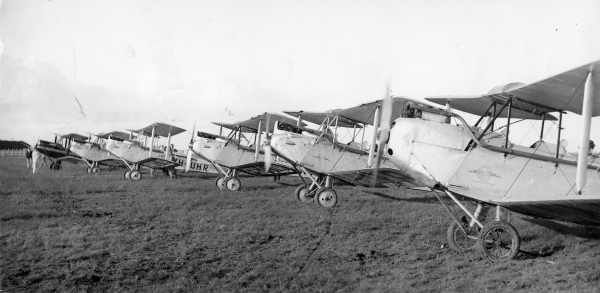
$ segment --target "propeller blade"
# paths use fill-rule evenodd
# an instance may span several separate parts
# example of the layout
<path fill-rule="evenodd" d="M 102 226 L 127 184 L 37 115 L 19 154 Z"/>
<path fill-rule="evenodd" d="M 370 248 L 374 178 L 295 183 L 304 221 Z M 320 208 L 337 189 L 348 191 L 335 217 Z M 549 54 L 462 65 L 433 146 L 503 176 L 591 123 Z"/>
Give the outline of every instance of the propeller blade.
<path fill-rule="evenodd" d="M 186 173 L 190 171 L 193 151 L 193 144 L 194 142 L 196 122 L 194 122 L 192 131 L 190 137 L 190 141 L 188 146 L 188 150 L 186 159 L 185 170 Z"/>
<path fill-rule="evenodd" d="M 267 172 L 269 171 L 272 164 L 272 150 L 269 142 L 267 140 L 267 143 L 264 148 L 264 156 L 265 172 Z"/>
<path fill-rule="evenodd" d="M 195 132 L 196 122 L 194 122 L 192 131 L 190 135 L 190 141 L 189 143 L 190 147 L 193 146 L 194 139 L 195 135 Z"/>
<path fill-rule="evenodd" d="M 270 122 L 271 116 L 269 112 L 265 113 L 266 119 L 265 132 L 266 136 L 264 150 L 264 158 L 265 172 L 268 172 L 272 164 L 272 151 L 270 143 L 271 136 L 270 131 Z"/>
<path fill-rule="evenodd" d="M 185 170 L 186 173 L 189 172 L 190 168 L 191 168 L 192 156 L 193 153 L 191 148 L 189 149 L 188 150 L 186 159 Z"/>
<path fill-rule="evenodd" d="M 32 152 L 32 162 L 31 166 L 32 170 L 32 174 L 35 175 L 37 170 L 38 165 L 38 161 L 40 157 L 40 153 L 38 152 L 36 148 L 34 148 Z"/>
<path fill-rule="evenodd" d="M 372 179 L 371 186 L 374 187 L 377 185 L 378 174 L 383 155 L 383 152 L 387 144 L 389 137 L 391 127 L 393 110 L 393 102 L 392 98 L 389 84 L 387 84 L 385 96 L 381 104 L 380 128 L 376 131 L 378 136 L 377 141 L 377 149 L 375 161 L 375 166 L 374 173 Z"/>

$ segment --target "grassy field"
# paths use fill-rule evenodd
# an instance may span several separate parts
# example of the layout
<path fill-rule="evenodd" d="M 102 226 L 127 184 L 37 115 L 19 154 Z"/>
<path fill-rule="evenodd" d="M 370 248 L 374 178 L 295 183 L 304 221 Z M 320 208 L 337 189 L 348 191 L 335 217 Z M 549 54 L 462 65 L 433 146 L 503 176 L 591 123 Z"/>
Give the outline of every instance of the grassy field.
<path fill-rule="evenodd" d="M 216 192 L 213 178 L 183 177 L 172 181 L 163 176 L 146 177 L 139 182 L 128 182 L 121 179 L 121 172 L 108 172 L 93 176 L 74 166 L 55 172 L 44 170 L 33 178 L 26 169 L 22 159 L 0 158 L 1 289 L 6 292 L 25 291 L 184 291 L 275 291 L 338 292 L 359 291 L 396 292 L 400 291 L 447 292 L 453 291 L 482 292 L 490 291 L 553 292 L 557 291 L 600 292 L 600 233 L 586 231 L 588 238 L 579 237 L 578 229 L 568 229 L 566 235 L 514 216 L 513 222 L 521 234 L 523 251 L 515 261 L 490 263 L 475 252 L 462 255 L 450 251 L 445 243 L 445 232 L 450 220 L 431 194 L 403 189 L 381 190 L 392 197 L 376 196 L 351 187 L 339 187 L 340 204 L 332 210 L 324 210 L 313 204 L 301 204 L 292 196 L 297 179 L 284 177 L 284 186 L 269 179 L 242 178 L 243 192 Z"/>

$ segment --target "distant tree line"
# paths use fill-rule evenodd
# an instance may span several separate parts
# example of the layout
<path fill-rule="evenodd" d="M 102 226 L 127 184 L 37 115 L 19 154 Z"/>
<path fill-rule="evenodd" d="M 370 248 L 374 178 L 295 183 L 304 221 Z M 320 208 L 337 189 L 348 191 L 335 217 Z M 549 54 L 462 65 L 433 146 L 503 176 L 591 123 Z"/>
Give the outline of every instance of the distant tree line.
<path fill-rule="evenodd" d="M 29 144 L 23 141 L 22 141 L 1 140 L 0 141 L 0 150 L 20 150 L 28 148 L 30 148 Z"/>

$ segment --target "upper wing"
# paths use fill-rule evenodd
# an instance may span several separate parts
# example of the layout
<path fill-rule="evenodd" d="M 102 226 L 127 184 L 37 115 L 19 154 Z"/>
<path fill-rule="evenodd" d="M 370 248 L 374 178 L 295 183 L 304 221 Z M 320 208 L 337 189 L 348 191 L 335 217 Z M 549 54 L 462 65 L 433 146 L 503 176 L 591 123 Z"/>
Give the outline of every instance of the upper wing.
<path fill-rule="evenodd" d="M 137 130 L 134 132 L 141 133 L 147 136 L 151 136 L 154 128 L 154 136 L 159 136 L 164 137 L 176 135 L 186 131 L 185 129 L 172 125 L 165 123 L 160 122 L 156 122 Z"/>
<path fill-rule="evenodd" d="M 415 100 L 403 97 L 394 97 L 392 100 L 392 120 L 401 117 L 406 117 L 409 113 L 411 111 L 415 109 L 425 112 L 448 116 L 450 113 Z M 338 114 L 349 119 L 365 124 L 373 125 L 376 109 L 381 106 L 382 100 L 378 100 L 376 101 L 345 109 L 339 110 Z"/>
<path fill-rule="evenodd" d="M 303 121 L 307 121 L 319 125 L 327 118 L 332 118 L 336 116 L 336 112 L 340 112 L 338 110 L 327 112 L 318 112 L 296 111 L 286 111 L 283 113 L 302 119 Z M 349 128 L 353 128 L 356 124 L 356 123 L 347 118 L 339 116 L 337 126 L 342 127 Z"/>
<path fill-rule="evenodd" d="M 442 105 L 449 104 L 452 108 L 479 116 L 483 116 L 494 101 L 499 101 L 504 102 L 504 99 L 501 100 L 493 95 L 483 95 L 485 96 L 471 97 L 437 97 L 425 98 L 430 101 Z M 530 119 L 534 120 L 541 119 L 543 111 L 536 113 L 537 110 L 529 105 L 514 105 L 515 106 L 511 111 L 511 117 L 519 119 Z M 508 117 L 508 110 L 506 107 L 498 117 Z M 556 120 L 556 118 L 551 115 L 546 115 L 546 120 Z M 497 106 L 497 110 L 498 112 L 502 106 Z"/>
<path fill-rule="evenodd" d="M 596 89 L 593 97 L 593 109 L 592 116 L 600 116 L 600 95 L 598 92 L 600 89 L 600 60 L 599 60 L 553 76 L 506 92 L 507 93 L 525 101 L 550 107 L 559 110 L 563 110 L 581 114 L 582 108 L 584 88 L 587 75 L 591 70 L 592 78 L 593 87 Z"/>
<path fill-rule="evenodd" d="M 441 104 L 447 103 L 456 109 L 478 115 L 483 115 L 488 106 L 494 101 L 505 101 L 513 97 L 513 105 L 518 112 L 514 112 L 513 117 L 529 119 L 540 119 L 531 116 L 540 116 L 544 113 L 560 111 L 570 111 L 581 115 L 585 83 L 588 73 L 593 72 L 591 81 L 595 90 L 593 94 L 593 107 L 592 116 L 600 115 L 600 81 L 600 59 L 573 69 L 530 84 L 523 84 L 511 83 L 506 86 L 494 89 L 485 95 L 463 99 L 442 97 L 434 98 L 427 98 L 427 100 Z M 502 113 L 502 117 L 506 117 L 506 113 Z"/>

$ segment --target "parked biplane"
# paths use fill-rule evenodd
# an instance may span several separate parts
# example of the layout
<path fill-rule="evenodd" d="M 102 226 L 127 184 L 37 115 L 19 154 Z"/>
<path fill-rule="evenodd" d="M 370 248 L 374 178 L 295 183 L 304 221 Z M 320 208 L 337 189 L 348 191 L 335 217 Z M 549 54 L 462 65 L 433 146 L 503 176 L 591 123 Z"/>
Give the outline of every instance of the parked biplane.
<path fill-rule="evenodd" d="M 100 171 L 100 166 L 115 167 L 124 167 L 123 162 L 117 157 L 105 149 L 105 139 L 109 138 L 122 140 L 127 138 L 129 134 L 117 131 L 113 131 L 104 134 L 94 135 L 94 140 L 90 138 L 82 139 L 72 139 L 69 145 L 69 149 L 72 153 L 76 154 L 87 167 L 87 172 L 94 174 Z M 66 135 L 71 137 L 72 134 Z"/>
<path fill-rule="evenodd" d="M 265 154 L 262 148 L 263 142 L 269 139 L 276 128 L 275 125 L 288 125 L 288 131 L 297 131 L 295 120 L 281 115 L 270 113 L 264 113 L 236 123 L 212 123 L 220 127 L 219 135 L 202 132 L 196 132 L 198 138 L 190 140 L 190 150 L 195 154 L 212 163 L 214 167 L 220 174 L 216 180 L 216 185 L 219 190 L 227 189 L 231 191 L 238 191 L 241 187 L 240 172 L 253 176 L 271 176 L 278 180 L 282 176 L 296 173 L 292 166 L 283 160 L 275 158 L 271 168 L 267 171 L 264 167 L 264 160 Z M 223 129 L 229 130 L 228 136 L 223 136 Z M 245 135 L 250 134 L 250 139 Z"/>
<path fill-rule="evenodd" d="M 32 171 L 34 175 L 36 173 L 40 158 L 44 158 L 50 162 L 49 168 L 52 170 L 57 170 L 61 168 L 63 160 L 75 163 L 81 162 L 81 157 L 71 151 L 70 148 L 73 142 L 84 142 L 88 140 L 89 137 L 74 133 L 63 135 L 55 135 L 53 142 L 40 139 L 38 140 L 33 149 L 32 162 Z"/>
<path fill-rule="evenodd" d="M 174 160 L 173 153 L 173 147 L 171 143 L 171 137 L 185 131 L 185 129 L 164 123 L 156 122 L 140 129 L 129 131 L 137 135 L 137 140 L 124 139 L 118 139 L 114 137 L 110 137 L 106 139 L 106 149 L 119 158 L 124 164 L 127 170 L 124 175 L 124 178 L 136 181 L 142 178 L 141 168 L 146 168 L 152 171 L 157 170 L 163 170 L 173 179 L 176 174 L 175 168 L 180 164 Z M 166 145 L 160 147 L 159 142 L 159 138 L 167 138 Z"/>
<path fill-rule="evenodd" d="M 426 100 L 482 117 L 474 126 L 469 126 L 461 116 L 453 114 L 459 125 L 401 117 L 394 120 L 392 125 L 390 116 L 385 117 L 378 140 L 378 146 L 394 151 L 391 160 L 405 174 L 406 180 L 412 180 L 415 184 L 429 187 L 444 206 L 453 220 L 446 233 L 450 246 L 457 251 L 464 251 L 475 246 L 480 247 L 486 257 L 493 261 L 514 258 L 519 251 L 521 239 L 517 231 L 501 213 L 506 210 L 533 217 L 584 225 L 600 226 L 600 164 L 589 153 L 591 118 L 600 115 L 600 60 L 530 84 L 512 83 L 495 89 L 484 95 L 468 98 L 437 97 Z M 578 156 L 568 155 L 561 146 L 562 124 L 566 112 L 583 115 Z M 512 129 L 520 119 L 536 119 L 540 121 L 540 134 L 532 138 L 533 144 L 522 146 L 511 142 Z M 545 141 L 544 123 L 551 119 L 558 119 L 555 145 Z M 466 216 L 458 217 L 441 198 L 439 192 L 448 196 Z M 486 206 L 495 207 L 496 217 L 486 221 L 484 210 Z M 469 211 L 465 202 L 474 203 L 477 207 Z"/>
<path fill-rule="evenodd" d="M 333 187 L 333 178 L 356 186 L 375 187 L 383 187 L 389 184 L 403 183 L 403 172 L 396 172 L 395 167 L 388 159 L 391 152 L 378 152 L 376 142 L 377 130 L 368 138 L 371 142 L 370 147 L 364 148 L 368 144 L 365 140 L 366 127 L 379 128 L 381 117 L 381 110 L 382 100 L 376 101 L 345 109 L 339 109 L 321 113 L 315 112 L 285 112 L 286 114 L 297 117 L 300 121 L 307 121 L 321 126 L 317 135 L 306 135 L 295 133 L 288 133 L 273 136 L 268 147 L 272 148 L 273 153 L 285 159 L 291 164 L 302 174 L 301 178 L 307 178 L 311 181 L 298 186 L 295 192 L 297 199 L 303 202 L 308 202 L 313 200 L 322 207 L 331 208 L 338 204 L 337 193 Z M 405 117 L 443 122 L 447 123 L 449 119 L 449 113 L 417 101 L 405 98 L 396 97 L 392 99 L 392 118 Z M 352 130 L 352 137 L 348 143 L 340 143 L 338 133 L 343 128 Z M 374 172 L 380 172 L 377 181 L 373 181 Z M 375 161 L 379 162 L 379 168 L 375 169 Z"/>

